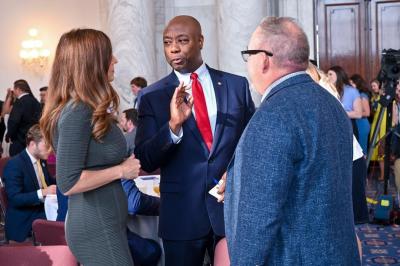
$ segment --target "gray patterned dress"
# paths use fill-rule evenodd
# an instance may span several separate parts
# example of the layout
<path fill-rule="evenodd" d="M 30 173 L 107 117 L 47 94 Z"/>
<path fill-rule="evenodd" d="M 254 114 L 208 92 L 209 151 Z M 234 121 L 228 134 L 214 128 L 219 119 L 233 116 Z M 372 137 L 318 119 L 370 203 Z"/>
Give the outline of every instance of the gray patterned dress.
<path fill-rule="evenodd" d="M 120 179 L 98 188 L 82 193 L 75 194 L 69 197 L 66 224 L 66 236 L 68 245 L 80 263 L 85 266 L 96 265 L 116 265 L 120 266 L 133 265 L 126 236 L 127 210 L 127 200 L 121 185 Z M 96 141 L 92 136 L 92 128 L 91 124 L 92 112 L 88 106 L 81 103 L 73 104 L 69 102 L 61 113 L 54 137 L 54 146 L 56 150 L 57 162 L 57 184 L 60 190 L 64 193 L 72 188 L 78 180 L 83 170 L 98 170 L 117 165 L 122 162 L 126 154 L 126 142 L 120 129 L 114 123 L 100 142 Z"/>

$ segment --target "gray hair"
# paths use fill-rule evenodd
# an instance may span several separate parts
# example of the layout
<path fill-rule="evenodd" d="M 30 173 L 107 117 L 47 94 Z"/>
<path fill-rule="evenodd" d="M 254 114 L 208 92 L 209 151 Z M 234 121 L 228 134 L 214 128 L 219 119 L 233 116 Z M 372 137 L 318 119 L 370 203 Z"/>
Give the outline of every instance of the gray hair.
<path fill-rule="evenodd" d="M 304 70 L 307 68 L 309 59 L 309 46 L 306 34 L 294 19 L 289 17 L 267 17 L 261 20 L 259 27 L 261 30 L 261 39 L 262 43 L 267 44 L 273 54 L 274 62 L 278 67 L 286 68 L 290 68 L 298 70 Z"/>

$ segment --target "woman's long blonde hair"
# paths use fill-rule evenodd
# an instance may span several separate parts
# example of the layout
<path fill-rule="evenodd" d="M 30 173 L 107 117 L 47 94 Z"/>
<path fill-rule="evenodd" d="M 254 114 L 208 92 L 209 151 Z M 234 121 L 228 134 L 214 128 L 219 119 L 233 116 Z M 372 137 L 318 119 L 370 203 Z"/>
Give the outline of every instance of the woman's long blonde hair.
<path fill-rule="evenodd" d="M 108 72 L 112 59 L 112 49 L 111 42 L 107 35 L 100 31 L 89 29 L 75 29 L 62 35 L 57 47 L 53 64 L 50 81 L 48 89 L 48 95 L 43 114 L 40 120 L 40 126 L 45 139 L 49 144 L 53 144 L 53 137 L 61 111 L 71 99 L 75 103 L 81 102 L 87 105 L 93 110 L 92 121 L 92 135 L 98 142 L 105 135 L 111 124 L 115 119 L 109 108 L 117 111 L 119 104 L 119 97 L 111 85 L 108 76 Z"/>
<path fill-rule="evenodd" d="M 335 86 L 335 85 L 330 82 L 328 77 L 325 73 L 310 62 L 306 71 L 309 75 L 310 75 L 313 80 L 329 92 L 335 97 L 340 100 L 340 96 Z"/>

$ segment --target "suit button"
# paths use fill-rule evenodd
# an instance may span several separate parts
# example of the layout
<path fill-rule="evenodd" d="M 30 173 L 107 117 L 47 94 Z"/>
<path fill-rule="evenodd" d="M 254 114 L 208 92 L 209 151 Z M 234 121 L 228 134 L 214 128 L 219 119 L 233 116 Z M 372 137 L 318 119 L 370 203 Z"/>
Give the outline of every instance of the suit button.
<path fill-rule="evenodd" d="M 212 159 L 211 157 L 208 161 L 209 164 L 213 163 L 214 161 L 213 157 Z"/>

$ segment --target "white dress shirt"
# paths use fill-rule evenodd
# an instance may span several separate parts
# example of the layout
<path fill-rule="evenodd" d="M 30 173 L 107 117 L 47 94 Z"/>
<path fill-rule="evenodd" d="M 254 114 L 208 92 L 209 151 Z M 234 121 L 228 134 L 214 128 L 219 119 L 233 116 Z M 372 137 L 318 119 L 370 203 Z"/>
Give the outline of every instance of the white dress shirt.
<path fill-rule="evenodd" d="M 39 176 L 39 172 L 37 166 L 37 159 L 32 155 L 30 153 L 26 147 L 26 151 L 28 155 L 29 156 L 33 166 L 36 176 L 39 186 L 41 188 L 43 187 L 42 184 L 41 180 Z M 40 189 L 36 191 L 38 192 L 37 193 L 38 197 L 41 201 L 44 201 L 44 198 L 41 189 Z"/>
<path fill-rule="evenodd" d="M 18 99 L 20 99 L 24 96 L 30 94 L 28 93 L 22 93 L 19 97 L 18 95 Z"/>
<path fill-rule="evenodd" d="M 207 110 L 210 122 L 212 133 L 214 137 L 217 115 L 217 105 L 215 93 L 211 77 L 205 63 L 204 63 L 194 72 L 198 75 L 198 79 L 201 84 L 205 98 L 206 102 Z M 174 71 L 180 83 L 183 81 L 184 85 L 191 85 L 191 81 L 190 77 L 191 73 L 187 73 L 183 74 L 175 70 Z M 176 136 L 170 129 L 171 137 L 174 143 L 179 143 L 183 135 L 182 127 L 180 131 Z M 194 105 L 192 109 L 192 113 L 195 117 Z M 188 90 L 189 95 L 192 95 L 192 90 Z"/>

